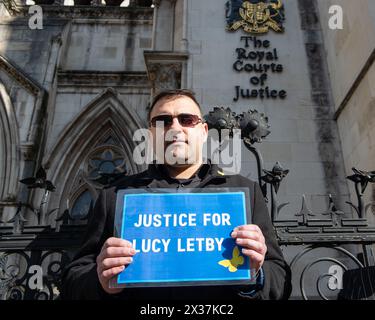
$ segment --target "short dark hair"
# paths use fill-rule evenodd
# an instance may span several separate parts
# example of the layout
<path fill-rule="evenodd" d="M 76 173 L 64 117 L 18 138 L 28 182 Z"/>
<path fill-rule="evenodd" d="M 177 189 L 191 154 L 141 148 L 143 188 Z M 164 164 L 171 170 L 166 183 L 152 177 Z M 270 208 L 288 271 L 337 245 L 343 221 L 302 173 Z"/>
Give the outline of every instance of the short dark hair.
<path fill-rule="evenodd" d="M 201 112 L 202 112 L 200 104 L 198 102 L 195 97 L 195 93 L 193 91 L 185 89 L 174 89 L 170 90 L 163 90 L 158 93 L 157 94 L 153 99 L 149 109 L 147 118 L 149 122 L 151 119 L 150 120 L 151 113 L 153 109 L 157 102 L 163 99 L 167 98 L 171 99 L 183 96 L 187 97 L 193 100 L 196 104 Z"/>

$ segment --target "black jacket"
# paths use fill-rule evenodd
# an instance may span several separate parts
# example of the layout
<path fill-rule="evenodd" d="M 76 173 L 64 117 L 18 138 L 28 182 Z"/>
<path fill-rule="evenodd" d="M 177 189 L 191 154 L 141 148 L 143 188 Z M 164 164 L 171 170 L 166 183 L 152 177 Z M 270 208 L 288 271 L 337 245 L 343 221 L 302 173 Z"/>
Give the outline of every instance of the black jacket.
<path fill-rule="evenodd" d="M 170 299 L 206 299 L 225 300 L 248 299 L 239 295 L 240 291 L 251 291 L 251 286 L 168 287 L 164 288 L 125 288 L 121 294 L 113 296 L 109 295 L 101 288 L 96 271 L 96 258 L 106 240 L 114 235 L 114 216 L 117 190 L 125 188 L 172 188 L 195 187 L 199 188 L 242 187 L 249 187 L 251 211 L 253 213 L 252 222 L 260 227 L 266 240 L 267 252 L 263 266 L 264 276 L 264 286 L 251 299 L 285 299 L 289 297 L 291 288 L 290 277 L 290 270 L 284 259 L 276 239 L 274 231 L 262 193 L 258 184 L 240 175 L 227 175 L 223 176 L 219 168 L 215 165 L 205 164 L 192 179 L 184 181 L 174 179 L 167 176 L 161 166 L 150 165 L 148 170 L 132 176 L 127 176 L 117 181 L 114 186 L 101 192 L 94 206 L 89 218 L 88 227 L 82 246 L 72 261 L 63 272 L 61 298 L 66 299 L 109 299 L 114 298 L 144 300 Z"/>

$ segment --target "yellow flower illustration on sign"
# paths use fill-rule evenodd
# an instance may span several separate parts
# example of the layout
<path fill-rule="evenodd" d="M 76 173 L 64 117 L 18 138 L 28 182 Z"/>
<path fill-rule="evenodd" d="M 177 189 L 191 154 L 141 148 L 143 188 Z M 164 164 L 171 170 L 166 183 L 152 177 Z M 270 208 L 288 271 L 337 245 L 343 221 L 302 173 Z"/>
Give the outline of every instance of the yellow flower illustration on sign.
<path fill-rule="evenodd" d="M 239 249 L 238 246 L 235 246 L 232 253 L 232 258 L 229 260 L 227 259 L 219 261 L 218 264 L 229 269 L 230 272 L 235 272 L 238 270 L 238 266 L 240 266 L 244 264 L 244 257 L 240 255 Z"/>

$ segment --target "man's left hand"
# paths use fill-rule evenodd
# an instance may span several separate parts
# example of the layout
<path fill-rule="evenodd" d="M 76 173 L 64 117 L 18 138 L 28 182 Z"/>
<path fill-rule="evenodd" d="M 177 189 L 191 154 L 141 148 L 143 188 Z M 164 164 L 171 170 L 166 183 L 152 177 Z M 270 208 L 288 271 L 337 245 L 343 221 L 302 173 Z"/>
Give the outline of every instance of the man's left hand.
<path fill-rule="evenodd" d="M 265 243 L 265 239 L 261 230 L 257 225 L 244 225 L 235 228 L 232 233 L 231 236 L 236 239 L 236 243 L 243 248 L 242 253 L 250 258 L 251 264 L 251 268 L 258 272 L 262 266 L 264 262 L 265 256 L 267 251 L 267 247 Z"/>

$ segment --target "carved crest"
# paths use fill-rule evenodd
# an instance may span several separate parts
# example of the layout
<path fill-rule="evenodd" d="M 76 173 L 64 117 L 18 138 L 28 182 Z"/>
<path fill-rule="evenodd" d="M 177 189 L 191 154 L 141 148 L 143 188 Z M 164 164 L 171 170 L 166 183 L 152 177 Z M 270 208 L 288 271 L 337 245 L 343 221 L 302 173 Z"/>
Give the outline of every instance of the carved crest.
<path fill-rule="evenodd" d="M 245 1 L 241 0 L 231 0 L 226 3 L 226 8 L 227 30 L 230 31 L 235 31 L 241 28 L 246 32 L 254 34 L 261 34 L 268 33 L 270 28 L 276 32 L 284 32 L 283 22 L 285 21 L 284 6 L 281 0 L 249 0 Z"/>

